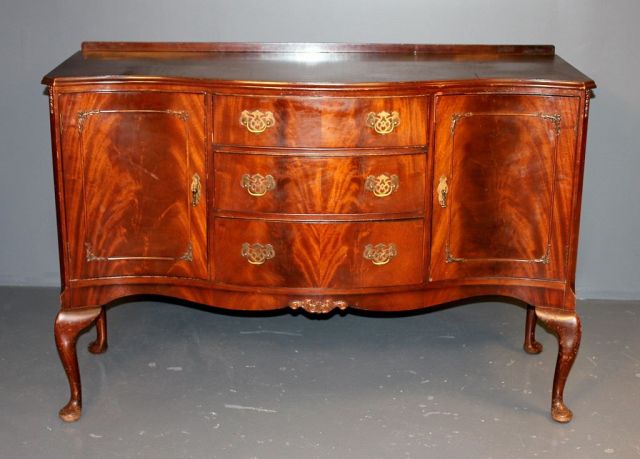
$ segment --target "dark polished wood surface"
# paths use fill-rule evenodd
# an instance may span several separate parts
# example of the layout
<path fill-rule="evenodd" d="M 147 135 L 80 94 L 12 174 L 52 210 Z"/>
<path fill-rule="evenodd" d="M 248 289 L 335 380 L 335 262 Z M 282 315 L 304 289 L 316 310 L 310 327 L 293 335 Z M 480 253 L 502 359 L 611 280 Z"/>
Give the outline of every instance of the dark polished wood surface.
<path fill-rule="evenodd" d="M 279 155 L 225 153 L 217 152 L 215 162 L 215 205 L 218 210 L 252 213 L 311 214 L 378 214 L 392 215 L 398 213 L 424 214 L 425 184 L 424 179 L 427 159 L 425 154 L 327 157 L 315 154 Z M 258 173 L 262 177 L 273 176 L 273 188 L 262 185 L 265 193 L 260 196 L 243 184 L 243 177 L 247 175 L 259 187 L 267 179 L 257 177 Z"/>
<path fill-rule="evenodd" d="M 213 229 L 216 235 L 215 264 L 217 269 L 215 279 L 221 283 L 245 286 L 340 289 L 364 287 L 383 287 L 399 285 L 414 285 L 423 283 L 423 219 L 380 222 L 335 223 L 327 221 L 312 223 L 216 218 Z M 273 246 L 274 256 L 259 265 L 253 265 L 240 255 L 242 243 L 269 245 Z M 372 259 L 365 258 L 366 245 L 377 246 L 394 244 L 396 255 L 390 254 L 376 265 Z"/>
<path fill-rule="evenodd" d="M 564 278 L 573 180 L 579 97 L 554 98 L 542 96 L 491 95 L 441 96 L 436 103 L 435 186 L 442 176 L 447 178 L 449 190 L 447 208 L 439 207 L 437 193 L 433 193 L 434 199 L 431 278 L 435 280 L 466 277 L 519 277 L 560 279 Z"/>
<path fill-rule="evenodd" d="M 575 273 L 587 120 L 592 81 L 554 54 L 553 46 L 283 44 L 85 43 L 83 49 L 42 79 L 49 89 L 62 281 L 61 310 L 55 324 L 56 341 L 72 394 L 59 416 L 70 422 L 80 417 L 81 393 L 75 345 L 79 333 L 95 322 L 98 336 L 89 351 L 100 354 L 108 348 L 105 304 L 140 293 L 161 295 L 224 308 L 253 311 L 290 307 L 316 314 L 350 307 L 370 311 L 412 311 L 479 295 L 511 297 L 528 303 L 524 350 L 539 353 L 534 330 L 538 318 L 558 335 L 560 346 L 552 399 L 552 418 L 565 423 L 572 416 L 563 399 L 563 389 L 580 342 L 580 323 L 575 311 Z"/>
<path fill-rule="evenodd" d="M 335 148 L 424 146 L 427 142 L 427 99 L 423 97 L 354 98 L 350 97 L 287 97 L 271 95 L 267 97 L 243 96 L 217 96 L 214 100 L 214 124 L 213 135 L 215 144 L 266 147 L 319 148 Z M 238 114 L 246 111 L 258 111 L 274 113 L 274 124 L 258 136 L 251 132 L 238 122 Z M 389 113 L 398 112 L 398 124 L 389 135 L 381 135 L 367 124 L 369 113 L 377 114 L 383 111 Z"/>
<path fill-rule="evenodd" d="M 260 44 L 229 44 L 214 46 L 198 43 L 169 44 L 85 43 L 83 53 L 79 51 L 43 78 L 43 83 L 49 84 L 60 78 L 72 79 L 76 82 L 94 78 L 106 80 L 183 78 L 209 80 L 236 85 L 240 82 L 277 83 L 314 83 L 324 85 L 375 83 L 452 82 L 482 79 L 507 81 L 511 83 L 526 81 L 540 85 L 579 87 L 594 87 L 593 81 L 556 55 L 550 46 L 514 46 L 428 45 L 420 49 L 420 45 L 387 45 L 301 44 L 268 45 Z"/>
<path fill-rule="evenodd" d="M 70 279 L 135 275 L 165 275 L 185 277 L 208 278 L 205 229 L 206 225 L 206 196 L 197 207 L 191 205 L 190 181 L 194 174 L 206 179 L 204 134 L 205 100 L 204 94 L 180 93 L 149 94 L 140 92 L 114 92 L 110 93 L 83 93 L 63 95 L 59 100 L 62 158 L 64 165 L 65 206 L 68 225 Z"/>

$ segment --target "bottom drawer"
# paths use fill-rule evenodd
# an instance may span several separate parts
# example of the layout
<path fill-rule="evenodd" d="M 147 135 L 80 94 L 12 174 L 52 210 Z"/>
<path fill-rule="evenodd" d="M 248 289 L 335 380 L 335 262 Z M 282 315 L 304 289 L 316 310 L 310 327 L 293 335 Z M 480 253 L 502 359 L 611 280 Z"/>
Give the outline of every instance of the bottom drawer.
<path fill-rule="evenodd" d="M 293 222 L 222 218 L 216 218 L 214 244 L 215 277 L 218 282 L 237 285 L 303 288 L 354 288 L 421 284 L 424 277 L 424 228 L 422 219 L 379 222 L 350 222 L 346 223 L 326 222 Z"/>

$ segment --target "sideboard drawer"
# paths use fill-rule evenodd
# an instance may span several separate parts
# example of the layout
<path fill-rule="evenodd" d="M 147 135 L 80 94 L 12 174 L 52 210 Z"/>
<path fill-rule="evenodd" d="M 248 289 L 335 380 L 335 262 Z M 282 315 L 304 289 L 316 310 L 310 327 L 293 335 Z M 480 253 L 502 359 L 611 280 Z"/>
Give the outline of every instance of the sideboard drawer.
<path fill-rule="evenodd" d="M 333 98 L 318 97 L 216 96 L 214 102 L 214 144 L 274 147 L 315 148 L 390 147 L 395 146 L 422 146 L 427 144 L 427 97 Z"/>
<path fill-rule="evenodd" d="M 380 156 L 320 157 L 298 156 L 272 156 L 252 154 L 231 154 L 217 153 L 215 159 L 215 200 L 217 209 L 248 212 L 312 214 L 400 213 L 405 212 L 423 213 L 424 205 L 426 158 L 425 154 Z"/>
<path fill-rule="evenodd" d="M 386 222 L 310 223 L 222 218 L 215 218 L 214 256 L 216 267 L 216 281 L 235 285 L 304 288 L 350 288 L 407 285 L 423 283 L 423 241 L 424 227 L 422 219 L 405 220 Z"/>

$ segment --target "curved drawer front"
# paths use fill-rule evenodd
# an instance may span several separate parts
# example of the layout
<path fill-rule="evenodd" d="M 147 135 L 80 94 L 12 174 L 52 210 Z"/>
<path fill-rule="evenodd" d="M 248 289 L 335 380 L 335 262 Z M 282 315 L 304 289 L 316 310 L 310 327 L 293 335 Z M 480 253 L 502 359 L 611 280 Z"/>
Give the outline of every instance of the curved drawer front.
<path fill-rule="evenodd" d="M 248 286 L 306 288 L 337 288 L 342 289 L 422 284 L 423 280 L 423 240 L 424 228 L 422 219 L 401 220 L 386 222 L 308 223 L 227 218 L 215 218 L 215 228 L 214 255 L 216 267 L 216 281 L 221 283 Z"/>
<path fill-rule="evenodd" d="M 215 160 L 215 197 L 217 209 L 249 212 L 308 214 L 337 214 L 380 213 L 389 214 L 407 212 L 424 213 L 425 171 L 426 158 L 424 154 L 383 156 L 320 157 L 296 156 L 271 156 L 251 154 L 227 154 L 217 153 Z"/>
<path fill-rule="evenodd" d="M 427 97 L 345 98 L 288 96 L 279 97 L 257 96 L 216 96 L 214 103 L 214 143 L 223 145 L 308 148 L 332 148 L 422 146 L 427 144 Z"/>

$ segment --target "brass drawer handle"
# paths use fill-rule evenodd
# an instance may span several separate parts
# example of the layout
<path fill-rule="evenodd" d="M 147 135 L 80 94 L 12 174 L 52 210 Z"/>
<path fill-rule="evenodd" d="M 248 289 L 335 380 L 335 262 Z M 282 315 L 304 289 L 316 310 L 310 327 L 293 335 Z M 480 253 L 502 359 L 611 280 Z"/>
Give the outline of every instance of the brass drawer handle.
<path fill-rule="evenodd" d="M 269 191 L 276 189 L 276 181 L 272 175 L 268 175 L 264 176 L 260 174 L 243 174 L 241 180 L 241 187 L 247 190 L 250 195 L 258 197 L 265 195 Z"/>
<path fill-rule="evenodd" d="M 367 244 L 364 249 L 363 256 L 366 260 L 370 260 L 374 265 L 384 265 L 390 262 L 392 258 L 398 255 L 398 252 L 395 244 L 393 243 L 388 244 L 380 243 L 375 245 Z"/>
<path fill-rule="evenodd" d="M 250 111 L 248 110 L 241 111 L 240 122 L 242 126 L 246 127 L 249 132 L 257 134 L 264 132 L 266 129 L 275 125 L 275 119 L 273 113 L 269 111 L 263 112 L 259 110 Z"/>
<path fill-rule="evenodd" d="M 201 180 L 199 174 L 195 173 L 192 178 L 191 185 L 190 190 L 191 188 L 191 202 L 193 207 L 195 207 L 199 204 L 201 197 Z"/>
<path fill-rule="evenodd" d="M 385 173 L 377 176 L 369 175 L 365 182 L 365 189 L 372 192 L 377 197 L 386 197 L 397 191 L 399 187 L 399 179 L 398 175 Z"/>
<path fill-rule="evenodd" d="M 447 177 L 443 175 L 440 177 L 439 182 L 437 189 L 438 200 L 439 204 L 443 209 L 447 207 L 448 188 Z"/>
<path fill-rule="evenodd" d="M 241 256 L 247 259 L 250 264 L 256 265 L 260 265 L 266 262 L 266 261 L 275 257 L 275 252 L 273 246 L 270 244 L 263 244 L 257 243 L 251 244 L 247 243 L 243 243 L 241 247 Z"/>
<path fill-rule="evenodd" d="M 395 111 L 390 112 L 382 111 L 377 113 L 373 112 L 369 112 L 367 119 L 367 126 L 374 129 L 376 133 L 383 135 L 390 134 L 400 123 L 399 113 Z"/>

